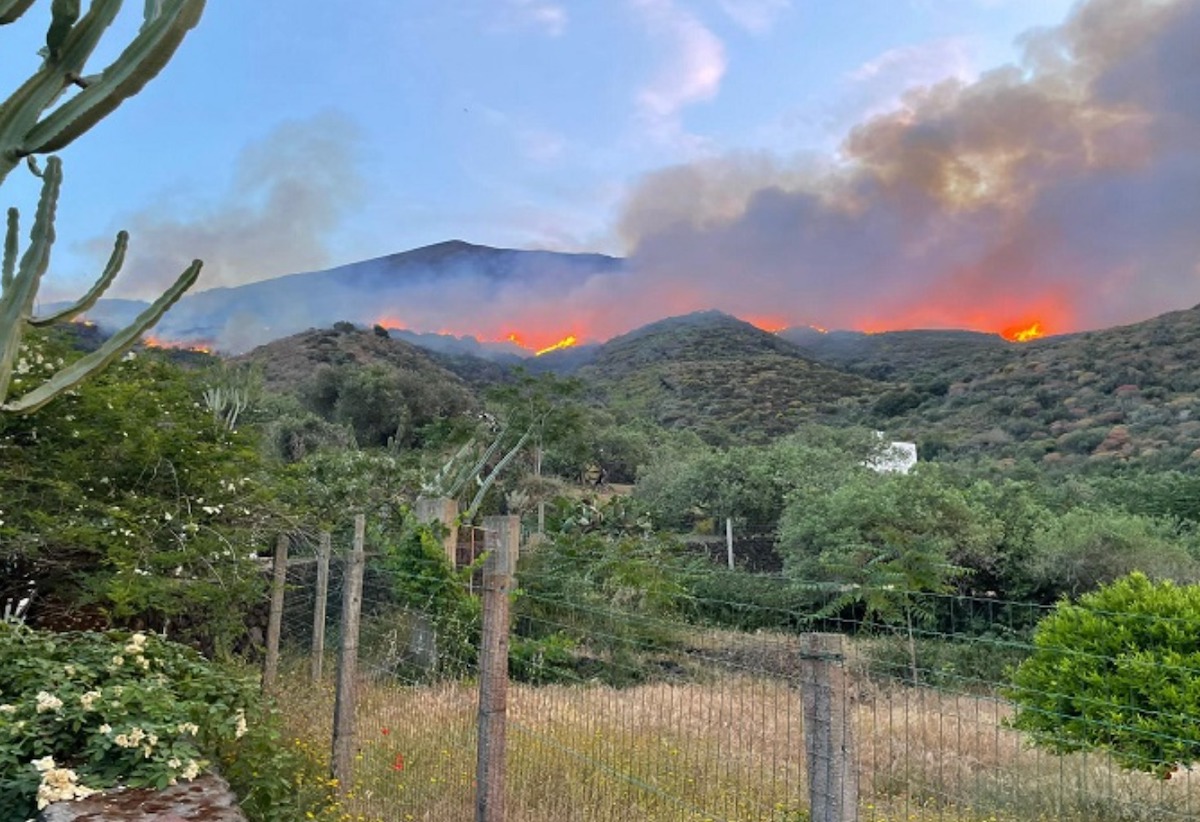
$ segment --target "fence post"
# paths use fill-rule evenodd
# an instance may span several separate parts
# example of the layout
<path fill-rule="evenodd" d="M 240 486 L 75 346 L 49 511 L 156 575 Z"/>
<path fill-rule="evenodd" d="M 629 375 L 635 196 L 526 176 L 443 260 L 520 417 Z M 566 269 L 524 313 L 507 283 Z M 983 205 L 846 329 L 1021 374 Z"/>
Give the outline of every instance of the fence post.
<path fill-rule="evenodd" d="M 322 676 L 324 652 L 326 615 L 331 547 L 331 536 L 329 532 L 320 532 L 317 559 L 317 574 L 313 625 L 311 671 L 311 681 L 318 684 Z"/>
<path fill-rule="evenodd" d="M 803 709 L 803 727 L 810 806 L 810 822 L 858 822 L 858 776 L 851 720 L 843 638 L 840 634 L 811 633 L 801 636 L 801 678 Z"/>
<path fill-rule="evenodd" d="M 488 553 L 483 574 L 483 616 L 480 660 L 476 808 L 476 822 L 501 822 L 505 819 L 506 735 L 506 709 L 508 672 L 509 593 L 512 589 L 517 557 L 520 528 L 519 518 L 515 516 L 494 516 L 484 518 L 484 547 Z"/>
<path fill-rule="evenodd" d="M 451 568 L 457 568 L 458 508 L 457 500 L 449 498 L 440 498 L 418 497 L 414 508 L 414 512 L 418 522 L 425 524 L 440 522 L 443 527 L 443 548 Z"/>
<path fill-rule="evenodd" d="M 356 688 L 359 627 L 362 599 L 362 586 L 364 567 L 365 515 L 359 514 L 355 516 L 353 549 L 346 564 L 344 582 L 340 648 L 335 701 L 332 761 L 332 775 L 338 782 L 338 790 L 344 795 L 349 789 L 351 783 L 355 729 Z"/>
<path fill-rule="evenodd" d="M 735 569 L 735 561 L 732 523 L 732 519 L 727 517 L 725 522 L 727 557 L 728 567 L 731 571 Z"/>
<path fill-rule="evenodd" d="M 281 533 L 277 538 L 273 564 L 273 573 L 267 639 L 266 655 L 262 680 L 262 688 L 264 692 L 274 691 L 278 673 L 279 651 L 286 580 L 289 539 L 288 535 Z"/>

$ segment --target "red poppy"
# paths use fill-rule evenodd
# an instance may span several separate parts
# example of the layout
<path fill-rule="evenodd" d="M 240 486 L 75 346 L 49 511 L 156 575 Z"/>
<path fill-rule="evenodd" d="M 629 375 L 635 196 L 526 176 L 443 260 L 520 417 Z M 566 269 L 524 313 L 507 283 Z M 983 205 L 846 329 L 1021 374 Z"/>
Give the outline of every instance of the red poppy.
<path fill-rule="evenodd" d="M 392 766 L 392 770 L 399 772 L 404 769 L 404 759 L 403 754 L 397 754 L 395 758 L 394 762 Z"/>
<path fill-rule="evenodd" d="M 388 735 L 390 731 L 389 728 L 385 727 L 381 731 L 384 736 Z"/>

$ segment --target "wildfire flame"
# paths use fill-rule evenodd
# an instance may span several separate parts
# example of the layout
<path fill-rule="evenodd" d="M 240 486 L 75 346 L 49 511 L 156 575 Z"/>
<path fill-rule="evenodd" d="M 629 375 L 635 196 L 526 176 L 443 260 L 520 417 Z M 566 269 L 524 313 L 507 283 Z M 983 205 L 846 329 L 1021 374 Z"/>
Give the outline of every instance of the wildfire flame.
<path fill-rule="evenodd" d="M 142 338 L 145 346 L 149 348 L 164 349 L 184 350 L 207 354 L 213 354 L 213 349 L 208 343 L 201 341 L 181 341 L 167 340 L 151 335 L 146 335 Z"/>
<path fill-rule="evenodd" d="M 1010 341 L 1015 342 L 1028 342 L 1045 336 L 1045 332 L 1040 322 L 1034 322 L 1026 326 L 1015 326 L 1008 328 L 1001 332 L 1001 336 Z"/>
<path fill-rule="evenodd" d="M 575 335 L 568 335 L 567 337 L 551 345 L 541 349 L 535 352 L 535 356 L 541 356 L 550 352 L 576 346 L 578 341 Z"/>

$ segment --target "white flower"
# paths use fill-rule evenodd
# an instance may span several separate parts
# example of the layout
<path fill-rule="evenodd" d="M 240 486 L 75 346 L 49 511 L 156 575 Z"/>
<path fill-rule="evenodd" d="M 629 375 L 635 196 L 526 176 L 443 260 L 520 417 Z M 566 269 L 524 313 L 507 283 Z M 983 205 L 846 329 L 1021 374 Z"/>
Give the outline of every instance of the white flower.
<path fill-rule="evenodd" d="M 36 713 L 52 712 L 56 712 L 60 710 L 63 704 L 61 699 L 45 691 L 40 691 L 36 697 Z"/>
<path fill-rule="evenodd" d="M 72 769 L 56 768 L 52 767 L 46 769 L 38 768 L 43 771 L 42 780 L 37 792 L 37 806 L 40 811 L 49 805 L 59 801 L 80 799 L 95 794 L 96 790 L 76 783 L 77 775 Z"/>
<path fill-rule="evenodd" d="M 93 690 L 85 693 L 80 696 L 80 701 L 84 710 L 91 710 L 95 702 L 103 696 L 102 692 L 99 690 Z"/>
<path fill-rule="evenodd" d="M 172 515 L 168 512 L 164 512 L 163 517 L 165 521 L 170 522 L 172 519 Z"/>
<path fill-rule="evenodd" d="M 113 729 L 111 725 L 105 723 L 98 728 L 99 732 L 106 735 L 111 733 Z"/>
<path fill-rule="evenodd" d="M 199 731 L 199 727 L 194 723 L 186 722 L 184 723 L 180 723 L 178 727 L 178 732 L 182 734 L 187 733 L 187 734 L 196 735 Z"/>
<path fill-rule="evenodd" d="M 183 770 L 179 775 L 185 780 L 191 780 L 197 777 L 200 769 L 198 763 L 193 759 L 189 759 L 187 766 Z"/>
<path fill-rule="evenodd" d="M 31 764 L 40 772 L 45 772 L 55 768 L 56 764 L 52 756 L 47 756 L 41 759 L 35 760 Z"/>
<path fill-rule="evenodd" d="M 246 720 L 243 709 L 239 709 L 236 715 L 236 719 L 235 738 L 240 738 L 246 734 L 248 729 Z"/>
<path fill-rule="evenodd" d="M 114 666 L 120 666 L 124 663 L 124 659 L 120 654 L 114 655 L 111 659 L 111 664 Z"/>
<path fill-rule="evenodd" d="M 0 714 L 13 715 L 16 711 L 16 706 L 9 704 L 2 704 L 0 707 Z"/>
<path fill-rule="evenodd" d="M 167 763 L 169 767 L 173 769 L 177 769 L 181 766 L 181 762 L 178 758 L 172 757 Z"/>

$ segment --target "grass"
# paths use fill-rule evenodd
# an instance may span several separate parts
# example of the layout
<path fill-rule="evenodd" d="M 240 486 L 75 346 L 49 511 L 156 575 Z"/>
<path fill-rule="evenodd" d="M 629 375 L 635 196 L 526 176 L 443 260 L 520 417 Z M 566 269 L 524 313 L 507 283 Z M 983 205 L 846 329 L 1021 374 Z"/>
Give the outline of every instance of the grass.
<path fill-rule="evenodd" d="M 808 820 L 801 699 L 794 677 L 756 673 L 741 665 L 716 671 L 703 682 L 655 682 L 622 689 L 598 685 L 509 686 L 507 816 L 525 822 L 568 822 L 589 820 L 737 820 L 741 822 L 798 822 Z M 1101 754 L 1057 756 L 1032 747 L 1006 724 L 1010 707 L 991 697 L 855 680 L 850 695 L 860 777 L 860 818 L 866 822 L 1050 822 L 1137 822 L 1194 818 L 1200 811 L 1200 777 L 1184 771 L 1165 781 L 1121 770 Z M 366 680 L 360 683 L 357 717 L 359 746 L 354 783 L 344 806 L 353 818 L 369 820 L 469 820 L 474 814 L 476 687 L 472 682 L 416 686 Z M 308 744 L 329 746 L 332 685 L 309 686 L 299 666 L 280 695 L 287 716 L 297 718 L 293 731 Z"/>

